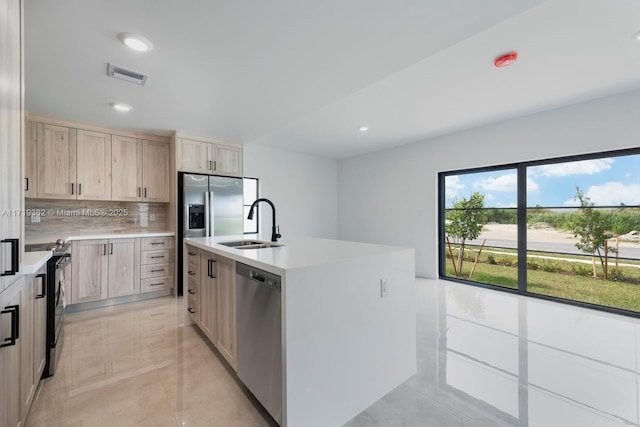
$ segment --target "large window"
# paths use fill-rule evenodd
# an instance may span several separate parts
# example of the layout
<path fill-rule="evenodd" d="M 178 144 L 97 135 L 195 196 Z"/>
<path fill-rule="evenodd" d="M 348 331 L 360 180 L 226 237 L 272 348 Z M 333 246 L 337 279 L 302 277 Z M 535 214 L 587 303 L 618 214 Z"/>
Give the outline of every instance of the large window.
<path fill-rule="evenodd" d="M 251 206 L 254 201 L 259 198 L 258 178 L 249 178 L 245 177 L 243 180 L 244 212 L 244 234 L 254 234 L 259 232 L 259 206 L 256 206 L 253 219 L 251 220 L 247 219 L 248 214 Z"/>
<path fill-rule="evenodd" d="M 522 293 L 640 314 L 640 150 L 626 150 L 601 154 L 445 173 L 440 173 L 440 276 L 444 278 L 511 289 Z"/>

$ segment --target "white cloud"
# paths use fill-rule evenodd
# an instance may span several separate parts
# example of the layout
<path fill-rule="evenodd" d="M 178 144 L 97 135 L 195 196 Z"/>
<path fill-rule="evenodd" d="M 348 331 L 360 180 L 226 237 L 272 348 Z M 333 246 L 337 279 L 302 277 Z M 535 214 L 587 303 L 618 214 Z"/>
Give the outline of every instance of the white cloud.
<path fill-rule="evenodd" d="M 453 196 L 457 194 L 459 190 L 463 190 L 464 186 L 460 181 L 459 176 L 455 175 L 450 176 L 445 176 L 445 188 L 447 196 Z"/>
<path fill-rule="evenodd" d="M 620 182 L 607 182 L 607 183 L 590 187 L 585 193 L 585 196 L 589 197 L 592 204 L 603 206 L 617 206 L 623 203 L 626 205 L 636 205 L 640 204 L 640 184 L 624 184 Z M 578 200 L 570 199 L 564 202 L 564 206 L 579 206 Z"/>
<path fill-rule="evenodd" d="M 517 174 L 507 174 L 495 178 L 491 177 L 474 182 L 474 187 L 487 191 L 517 191 Z M 537 184 L 532 178 L 527 178 L 527 187 L 528 191 L 535 191 L 539 188 Z"/>
<path fill-rule="evenodd" d="M 553 176 L 557 177 L 575 175 L 591 175 L 610 169 L 612 164 L 614 163 L 614 159 L 608 158 L 601 159 L 597 159 L 569 162 L 546 165 L 538 166 L 535 167 L 535 171 L 540 173 L 545 176 Z"/>
<path fill-rule="evenodd" d="M 474 187 L 479 188 L 486 191 L 517 191 L 517 174 L 507 174 L 495 178 L 491 177 L 474 182 L 473 185 Z"/>

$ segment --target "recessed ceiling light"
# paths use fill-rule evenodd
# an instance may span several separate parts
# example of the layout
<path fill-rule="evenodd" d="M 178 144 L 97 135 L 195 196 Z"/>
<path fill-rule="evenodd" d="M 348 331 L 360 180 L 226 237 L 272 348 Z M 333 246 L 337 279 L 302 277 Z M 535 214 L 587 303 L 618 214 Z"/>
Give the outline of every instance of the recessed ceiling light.
<path fill-rule="evenodd" d="M 120 103 L 111 103 L 112 107 L 118 111 L 123 112 L 128 112 L 132 110 L 132 107 L 126 104 Z"/>
<path fill-rule="evenodd" d="M 118 37 L 125 45 L 134 50 L 142 52 L 145 52 L 153 50 L 153 46 L 151 42 L 146 38 L 140 35 L 127 32 L 119 33 Z"/>
<path fill-rule="evenodd" d="M 358 129 L 359 131 L 364 132 L 368 131 L 369 129 L 369 127 L 367 126 L 359 126 Z"/>

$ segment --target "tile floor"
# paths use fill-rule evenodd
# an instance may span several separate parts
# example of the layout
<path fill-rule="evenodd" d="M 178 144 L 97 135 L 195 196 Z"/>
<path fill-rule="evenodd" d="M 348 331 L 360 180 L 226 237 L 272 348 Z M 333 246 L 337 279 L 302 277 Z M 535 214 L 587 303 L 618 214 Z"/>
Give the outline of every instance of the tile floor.
<path fill-rule="evenodd" d="M 640 320 L 448 282 L 418 279 L 416 283 L 418 346 L 418 373 L 349 422 L 348 427 L 375 426 L 563 426 L 598 427 L 640 424 L 640 394 Z M 56 376 L 44 381 L 33 406 L 26 426 L 223 426 L 238 427 L 275 425 L 191 326 L 181 326 L 184 319 L 174 298 L 154 300 L 71 314 L 67 317 L 65 345 Z"/>

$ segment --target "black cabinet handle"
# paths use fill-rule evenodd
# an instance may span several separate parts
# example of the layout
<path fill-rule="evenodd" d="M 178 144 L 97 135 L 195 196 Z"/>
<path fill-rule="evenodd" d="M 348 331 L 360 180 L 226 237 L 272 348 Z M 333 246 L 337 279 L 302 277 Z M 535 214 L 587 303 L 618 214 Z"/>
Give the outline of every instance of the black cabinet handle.
<path fill-rule="evenodd" d="M 103 244 L 103 256 L 106 256 L 107 254 L 107 244 Z"/>
<path fill-rule="evenodd" d="M 149 258 L 154 259 L 158 259 L 166 257 L 163 255 L 161 256 L 152 256 Z"/>
<path fill-rule="evenodd" d="M 78 195 L 81 195 L 81 183 L 78 183 Z"/>
<path fill-rule="evenodd" d="M 146 200 L 147 196 L 147 187 L 144 187 L 144 197 Z"/>
<path fill-rule="evenodd" d="M 114 251 L 114 244 L 112 243 L 110 243 L 110 255 L 113 255 Z"/>
<path fill-rule="evenodd" d="M 166 270 L 163 268 L 161 269 L 153 269 L 149 271 L 151 272 L 163 272 Z"/>
<path fill-rule="evenodd" d="M 195 293 L 192 289 L 188 289 L 188 293 L 192 295 L 195 295 Z"/>
<path fill-rule="evenodd" d="M 191 256 L 196 256 L 197 254 L 198 253 L 188 252 L 188 255 Z"/>
<path fill-rule="evenodd" d="M 149 244 L 154 245 L 163 245 L 166 243 L 164 242 L 152 242 Z"/>
<path fill-rule="evenodd" d="M 25 191 L 29 191 L 29 178 L 27 177 L 25 177 Z"/>
<path fill-rule="evenodd" d="M 208 160 L 210 161 L 208 161 L 209 165 L 208 169 L 211 170 L 212 170 L 212 161 Z"/>
<path fill-rule="evenodd" d="M 187 309 L 189 313 L 194 314 L 195 314 L 195 311 L 191 309 L 193 308 L 190 307 Z"/>
<path fill-rule="evenodd" d="M 217 161 L 213 161 L 213 170 L 216 171 L 217 169 Z"/>
<path fill-rule="evenodd" d="M 0 241 L 0 244 L 11 244 L 11 265 L 10 270 L 7 270 L 1 273 L 0 276 L 12 276 L 18 273 L 19 269 L 19 239 L 5 239 Z"/>
<path fill-rule="evenodd" d="M 196 273 L 192 271 L 188 271 L 188 274 L 192 276 L 195 276 L 196 274 Z"/>
<path fill-rule="evenodd" d="M 16 344 L 16 340 L 19 339 L 19 305 L 12 305 L 10 306 L 6 306 L 5 309 L 0 312 L 0 315 L 5 314 L 11 314 L 11 335 L 9 338 L 5 338 L 3 343 L 0 346 L 1 347 L 7 347 L 12 346 Z"/>
<path fill-rule="evenodd" d="M 73 196 L 74 192 L 74 183 L 71 183 L 71 193 Z"/>
<path fill-rule="evenodd" d="M 149 286 L 160 286 L 165 284 L 164 282 L 161 282 L 157 283 L 150 283 Z"/>
<path fill-rule="evenodd" d="M 41 293 L 36 296 L 36 299 L 40 299 L 46 297 L 46 289 L 47 291 L 46 282 L 46 274 L 39 274 L 35 277 L 41 279 Z"/>
<path fill-rule="evenodd" d="M 138 187 L 138 197 L 141 197 L 141 187 Z"/>

